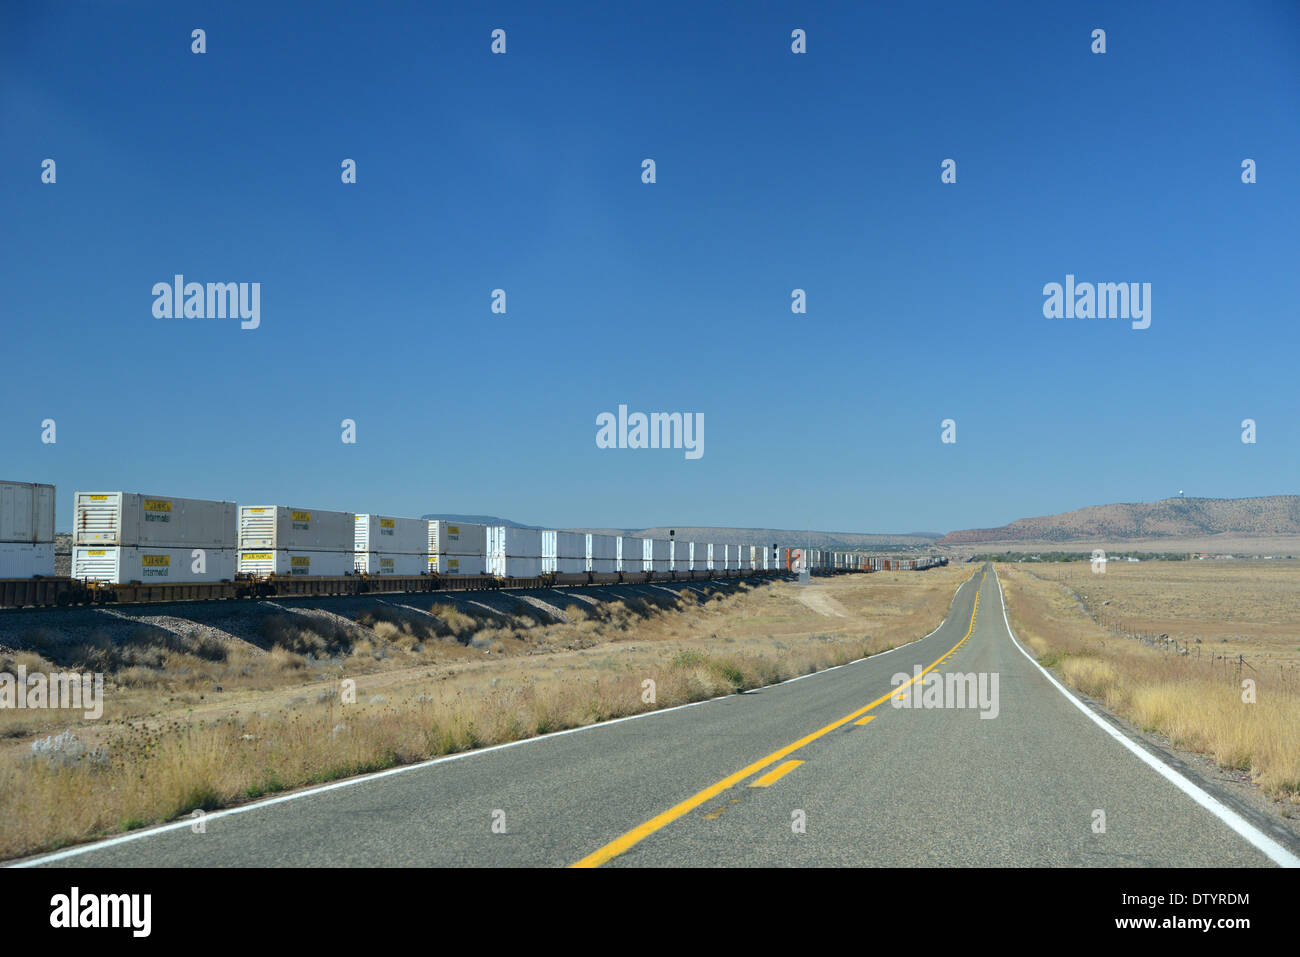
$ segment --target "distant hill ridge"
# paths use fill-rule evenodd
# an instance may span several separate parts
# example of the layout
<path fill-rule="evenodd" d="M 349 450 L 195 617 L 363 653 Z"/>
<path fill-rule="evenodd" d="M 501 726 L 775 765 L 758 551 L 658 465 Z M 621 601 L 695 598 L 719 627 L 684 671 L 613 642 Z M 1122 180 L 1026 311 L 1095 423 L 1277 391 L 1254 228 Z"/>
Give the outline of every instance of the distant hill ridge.
<path fill-rule="evenodd" d="M 996 542 L 1053 542 L 1177 538 L 1196 538 L 1217 535 L 1252 537 L 1300 534 L 1300 495 L 1282 495 L 1228 499 L 1177 497 L 1155 502 L 1093 506 L 1053 515 L 1020 519 L 1000 527 L 951 532 L 938 540 L 940 546 L 957 546 Z"/>

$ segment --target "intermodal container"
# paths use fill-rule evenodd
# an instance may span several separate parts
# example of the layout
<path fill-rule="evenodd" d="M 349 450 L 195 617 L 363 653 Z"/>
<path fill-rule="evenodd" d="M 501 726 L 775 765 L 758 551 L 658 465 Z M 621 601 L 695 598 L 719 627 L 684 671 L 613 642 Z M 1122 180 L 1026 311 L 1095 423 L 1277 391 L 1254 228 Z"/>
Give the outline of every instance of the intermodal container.
<path fill-rule="evenodd" d="M 480 575 L 485 573 L 486 537 L 486 525 L 435 520 L 428 522 L 429 571 L 446 575 Z"/>
<path fill-rule="evenodd" d="M 665 572 L 669 570 L 670 557 L 669 553 L 670 543 L 665 540 L 643 539 L 643 566 L 642 570 L 649 572 Z"/>
<path fill-rule="evenodd" d="M 55 509 L 55 486 L 46 484 L 0 481 L 0 543 L 16 543 L 35 544 L 52 543 L 54 539 Z M 25 575 L 8 575 L 2 577 L 32 577 Z"/>
<path fill-rule="evenodd" d="M 618 537 L 617 570 L 623 572 L 641 572 L 644 568 L 644 552 L 643 539 L 633 537 L 622 536 Z"/>
<path fill-rule="evenodd" d="M 583 533 L 551 530 L 541 532 L 541 569 L 543 573 L 553 573 L 568 574 L 581 573 L 587 571 L 587 536 Z"/>
<path fill-rule="evenodd" d="M 174 583 L 213 582 L 233 579 L 236 571 L 236 551 L 231 548 L 204 548 L 196 546 L 95 546 L 73 545 L 71 577 L 81 580 L 89 580 L 118 584 L 137 582 L 148 584 L 169 582 Z"/>
<path fill-rule="evenodd" d="M 210 549 L 230 549 L 236 546 L 237 506 L 231 502 L 192 499 L 117 491 L 113 492 L 76 492 L 74 498 L 74 544 L 90 546 L 153 547 L 176 547 L 189 546 Z"/>
<path fill-rule="evenodd" d="M 486 574 L 504 578 L 535 578 L 541 576 L 541 530 L 519 528 L 511 526 L 486 526 Z"/>
<path fill-rule="evenodd" d="M 355 554 L 352 550 L 266 549 L 240 548 L 237 554 L 237 569 L 238 573 L 262 577 L 273 575 L 286 575 L 298 577 L 337 577 L 352 574 L 355 570 Z"/>
<path fill-rule="evenodd" d="M 429 571 L 429 532 L 427 520 L 399 518 L 362 513 L 354 516 L 355 536 L 354 568 L 357 572 L 370 575 L 409 576 L 425 574 Z"/>
<path fill-rule="evenodd" d="M 54 575 L 54 544 L 48 543 L 0 542 L 0 579 L 17 578 L 50 577 Z"/>
<path fill-rule="evenodd" d="M 617 569 L 618 547 L 618 540 L 616 536 L 612 536 L 592 533 L 586 533 L 585 542 L 586 571 L 598 573 L 614 573 Z"/>
<path fill-rule="evenodd" d="M 284 506 L 242 506 L 239 511 L 239 547 L 243 550 L 284 550 L 296 552 L 311 551 L 341 552 L 351 555 L 355 550 L 355 514 L 350 512 L 316 510 Z"/>

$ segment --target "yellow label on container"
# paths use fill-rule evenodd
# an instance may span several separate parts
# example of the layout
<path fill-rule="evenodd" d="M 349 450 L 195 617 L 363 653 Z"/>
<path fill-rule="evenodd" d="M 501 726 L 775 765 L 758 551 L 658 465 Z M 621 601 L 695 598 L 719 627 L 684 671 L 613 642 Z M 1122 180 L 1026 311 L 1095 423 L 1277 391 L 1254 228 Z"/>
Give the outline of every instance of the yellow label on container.
<path fill-rule="evenodd" d="M 242 559 L 246 561 L 271 560 L 273 556 L 272 553 L 242 553 Z"/>
<path fill-rule="evenodd" d="M 143 507 L 145 511 L 158 512 L 172 512 L 172 502 L 164 500 L 155 500 L 147 499 L 143 501 Z"/>
<path fill-rule="evenodd" d="M 142 556 L 142 565 L 146 567 L 168 567 L 170 563 L 170 556 L 166 555 L 152 555 L 146 554 Z"/>
<path fill-rule="evenodd" d="M 106 555 L 106 550 L 92 550 L 85 553 L 91 557 L 102 557 Z"/>
<path fill-rule="evenodd" d="M 458 526 L 447 525 L 447 531 L 449 535 L 459 535 L 459 530 Z"/>
<path fill-rule="evenodd" d="M 297 567 L 310 566 L 310 557 L 295 556 L 291 558 L 291 565 Z"/>
<path fill-rule="evenodd" d="M 306 511 L 292 511 L 291 515 L 292 521 L 309 522 L 311 518 L 310 512 Z"/>
<path fill-rule="evenodd" d="M 395 521 L 391 519 L 380 519 L 380 526 L 383 528 L 395 528 Z"/>
<path fill-rule="evenodd" d="M 251 514 L 263 514 L 268 510 L 264 508 L 246 508 L 246 511 Z"/>
<path fill-rule="evenodd" d="M 109 497 L 105 495 L 92 495 L 88 497 L 92 501 L 106 501 Z"/>
<path fill-rule="evenodd" d="M 380 558 L 380 564 L 381 568 L 391 568 L 395 567 L 395 560 L 390 558 Z"/>

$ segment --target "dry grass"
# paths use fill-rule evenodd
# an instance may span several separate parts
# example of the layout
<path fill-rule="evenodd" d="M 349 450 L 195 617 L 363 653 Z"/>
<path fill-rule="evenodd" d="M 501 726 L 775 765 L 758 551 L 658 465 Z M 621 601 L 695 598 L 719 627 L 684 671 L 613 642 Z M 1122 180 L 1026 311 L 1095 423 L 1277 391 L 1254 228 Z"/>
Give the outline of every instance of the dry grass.
<path fill-rule="evenodd" d="M 165 655 L 149 673 L 157 688 L 114 686 L 115 716 L 94 725 L 48 711 L 43 718 L 78 734 L 64 761 L 32 758 L 32 728 L 15 731 L 0 756 L 0 856 L 12 857 L 311 784 L 436 756 L 744 690 L 833 666 L 926 635 L 944 615 L 953 591 L 970 569 L 844 577 L 810 586 L 845 613 L 831 616 L 811 611 L 797 585 L 778 583 L 733 589 L 708 586 L 679 595 L 645 590 L 600 603 L 574 601 L 545 623 L 546 610 L 528 605 L 506 612 L 440 605 L 410 617 L 378 605 L 350 621 L 273 615 L 261 631 L 269 649 L 227 650 L 224 692 L 198 692 L 168 672 Z M 133 662 L 109 676 L 142 682 Z M 356 682 L 351 701 L 344 680 Z"/>
<path fill-rule="evenodd" d="M 1300 631 L 1300 565 L 1294 562 L 1244 565 L 1145 562 L 1094 575 L 1087 563 L 1033 569 L 1023 565 L 999 566 L 1013 628 L 1045 665 L 1054 667 L 1070 685 L 1146 730 L 1166 736 L 1176 747 L 1209 755 L 1222 767 L 1245 772 L 1272 797 L 1294 804 L 1300 802 L 1300 695 L 1294 665 Z M 1243 701 L 1245 680 L 1254 682 L 1255 702 Z M 1220 649 L 1225 643 L 1233 649 L 1229 656 Z"/>

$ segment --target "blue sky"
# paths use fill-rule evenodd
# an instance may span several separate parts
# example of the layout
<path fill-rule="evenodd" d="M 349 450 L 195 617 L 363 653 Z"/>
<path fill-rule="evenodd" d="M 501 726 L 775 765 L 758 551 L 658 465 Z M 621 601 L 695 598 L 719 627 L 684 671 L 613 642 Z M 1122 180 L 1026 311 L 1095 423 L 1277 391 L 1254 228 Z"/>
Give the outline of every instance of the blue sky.
<path fill-rule="evenodd" d="M 73 490 L 98 488 L 389 513 L 484 512 L 552 526 L 726 525 L 896 532 L 957 530 L 1111 501 L 1298 493 L 1300 417 L 1295 388 L 1300 259 L 1300 4 L 944 3 L 557 5 L 357 4 L 7 3 L 0 12 L 0 219 L 4 221 L 0 478 L 58 484 L 60 528 L 70 526 Z M 1152 283 L 1152 327 L 1137 332 L 1122 320 L 1044 319 L 1042 286 L 1070 273 L 1082 281 Z M 704 413 L 706 453 L 596 448 L 596 415 L 618 408 Z M 154 318 L 152 287 L 179 272 L 194 282 L 261 282 L 261 323 Z M 792 289 L 807 290 L 808 315 L 790 313 Z M 491 30 L 507 30 L 507 54 L 490 54 Z M 492 289 L 507 290 L 507 315 L 490 313 Z M 807 30 L 808 53 L 790 53 L 792 29 Z M 357 160 L 357 184 L 340 183 L 342 159 Z M 944 418 L 957 420 L 957 444 L 939 442 Z M 944 158 L 957 161 L 957 184 L 939 182 Z M 193 28 L 206 29 L 207 53 L 190 53 Z M 1107 30 L 1107 53 L 1089 52 L 1095 27 Z M 357 444 L 340 441 L 342 419 L 357 421 Z M 1257 420 L 1257 444 L 1240 442 L 1245 417 Z M 1258 163 L 1258 183 L 1240 182 L 1245 157 Z M 57 183 L 40 182 L 44 158 L 56 159 Z M 657 161 L 657 183 L 640 182 L 645 157 Z M 45 418 L 57 422 L 56 444 L 40 442 Z"/>

